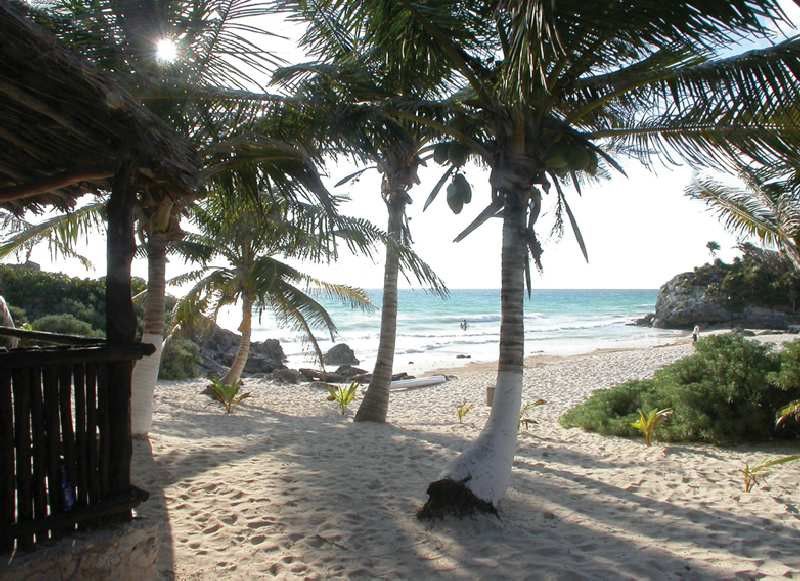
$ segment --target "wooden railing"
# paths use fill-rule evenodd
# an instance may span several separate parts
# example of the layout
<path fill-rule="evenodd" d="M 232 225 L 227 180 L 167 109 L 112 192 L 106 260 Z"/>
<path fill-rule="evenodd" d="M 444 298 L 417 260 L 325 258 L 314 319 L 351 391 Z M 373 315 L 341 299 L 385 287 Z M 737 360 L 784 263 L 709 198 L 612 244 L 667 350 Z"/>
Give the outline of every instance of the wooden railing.
<path fill-rule="evenodd" d="M 30 550 L 43 541 L 56 540 L 69 531 L 98 525 L 101 518 L 103 523 L 130 519 L 130 509 L 148 497 L 146 493 L 130 485 L 130 380 L 133 363 L 154 350 L 147 344 L 114 345 L 98 339 L 21 331 L 0 327 L 0 335 L 13 335 L 28 341 L 66 342 L 70 346 L 21 348 L 0 351 L 0 551 Z"/>

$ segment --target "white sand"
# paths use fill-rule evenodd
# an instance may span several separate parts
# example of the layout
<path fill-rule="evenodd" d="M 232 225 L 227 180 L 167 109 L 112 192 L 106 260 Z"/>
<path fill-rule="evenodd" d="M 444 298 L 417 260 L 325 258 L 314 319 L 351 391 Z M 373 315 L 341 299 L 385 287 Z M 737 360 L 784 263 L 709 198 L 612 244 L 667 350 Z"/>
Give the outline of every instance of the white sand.
<path fill-rule="evenodd" d="M 748 495 L 742 493 L 740 467 L 778 454 L 799 453 L 797 444 L 728 449 L 697 445 L 644 446 L 641 441 L 604 437 L 559 427 L 557 416 L 595 389 L 646 375 L 692 351 L 686 343 L 672 346 L 532 360 L 526 371 L 524 400 L 546 399 L 548 404 L 533 413 L 542 422 L 521 436 L 511 490 L 501 505 L 501 519 L 490 517 L 425 524 L 414 519 L 429 482 L 478 432 L 488 414 L 483 389 L 493 381 L 491 366 L 475 365 L 456 371 L 460 378 L 443 385 L 393 393 L 388 426 L 356 424 L 338 414 L 319 389 L 303 385 L 278 386 L 265 382 L 247 382 L 254 395 L 230 417 L 198 392 L 204 382 L 162 382 L 157 389 L 151 456 L 143 443 L 137 443 L 134 461 L 136 481 L 154 495 L 141 515 L 164 523 L 160 569 L 164 578 L 191 579 L 233 578 L 556 579 L 800 578 L 800 465 L 788 465 Z M 458 424 L 454 409 L 463 399 L 477 404 L 463 426 Z"/>

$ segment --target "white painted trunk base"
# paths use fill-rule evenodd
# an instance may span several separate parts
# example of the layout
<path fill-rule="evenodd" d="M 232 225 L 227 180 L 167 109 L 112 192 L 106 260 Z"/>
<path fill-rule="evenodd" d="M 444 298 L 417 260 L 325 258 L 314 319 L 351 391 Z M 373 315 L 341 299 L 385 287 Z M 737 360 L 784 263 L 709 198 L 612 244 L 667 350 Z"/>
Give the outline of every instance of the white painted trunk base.
<path fill-rule="evenodd" d="M 499 372 L 491 414 L 479 437 L 441 473 L 440 479 L 448 478 L 465 484 L 477 498 L 490 503 L 496 507 L 498 502 L 504 495 L 510 483 L 513 461 L 517 444 L 517 427 L 521 405 L 522 373 Z"/>
<path fill-rule="evenodd" d="M 131 400 L 131 431 L 133 436 L 147 436 L 152 423 L 152 416 L 154 388 L 157 381 L 163 345 L 163 336 L 153 334 L 143 334 L 141 343 L 148 343 L 155 346 L 156 350 L 152 355 L 146 356 L 135 363 L 132 375 Z"/>

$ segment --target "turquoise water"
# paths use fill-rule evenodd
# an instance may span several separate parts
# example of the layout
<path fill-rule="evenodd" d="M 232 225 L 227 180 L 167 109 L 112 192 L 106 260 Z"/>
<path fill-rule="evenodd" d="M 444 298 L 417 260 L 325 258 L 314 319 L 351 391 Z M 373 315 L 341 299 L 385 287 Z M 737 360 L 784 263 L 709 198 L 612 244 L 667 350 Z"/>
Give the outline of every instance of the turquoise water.
<path fill-rule="evenodd" d="M 569 354 L 587 352 L 597 348 L 608 348 L 661 343 L 682 334 L 678 332 L 628 326 L 630 320 L 654 311 L 657 290 L 535 290 L 532 297 L 525 302 L 526 354 Z M 465 359 L 455 359 L 458 354 L 470 355 L 472 361 L 491 361 L 497 358 L 500 321 L 500 300 L 499 290 L 452 290 L 448 298 L 443 299 L 420 290 L 400 290 L 395 366 L 397 370 L 431 368 L 445 364 L 451 366 L 466 363 Z M 371 368 L 376 354 L 381 312 L 363 313 L 323 300 L 338 328 L 337 342 L 344 342 L 352 347 L 364 368 Z M 265 313 L 261 321 L 254 321 L 254 339 L 279 338 L 293 366 L 308 365 L 307 347 L 290 331 L 278 328 L 273 318 Z M 239 322 L 234 310 L 220 316 L 220 324 L 234 330 Z M 381 301 L 381 291 L 368 291 L 372 300 L 379 308 Z M 329 338 L 320 333 L 318 337 L 324 350 L 333 345 Z M 465 319 L 469 322 L 466 332 L 460 328 L 460 322 Z"/>

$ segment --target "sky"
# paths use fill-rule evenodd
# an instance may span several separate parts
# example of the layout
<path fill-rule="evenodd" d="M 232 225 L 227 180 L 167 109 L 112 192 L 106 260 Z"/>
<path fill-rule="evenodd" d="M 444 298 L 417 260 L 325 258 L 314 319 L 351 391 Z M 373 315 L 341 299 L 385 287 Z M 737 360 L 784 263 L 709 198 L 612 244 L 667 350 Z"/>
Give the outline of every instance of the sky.
<path fill-rule="evenodd" d="M 702 202 L 689 199 L 683 192 L 695 173 L 691 167 L 658 167 L 652 172 L 635 162 L 623 163 L 628 177 L 616 175 L 610 181 L 584 188 L 583 196 L 571 195 L 570 203 L 588 246 L 589 262 L 585 261 L 574 238 L 568 228 L 561 241 L 547 236 L 552 222 L 551 197 L 545 197 L 544 215 L 540 218 L 538 231 L 544 247 L 544 273 L 534 275 L 533 288 L 657 288 L 675 275 L 687 271 L 711 259 L 706 246 L 707 241 L 717 241 L 721 245 L 720 257 L 728 261 L 736 255 L 736 238 L 725 230 Z M 473 201 L 457 216 L 447 208 L 444 192 L 424 213 L 421 206 L 443 171 L 434 162 L 420 172 L 421 184 L 411 191 L 413 202 L 408 211 L 416 251 L 429 263 L 450 288 L 499 288 L 500 282 L 501 220 L 493 219 L 460 243 L 452 243 L 453 239 L 489 201 L 488 170 L 474 166 L 467 166 L 466 175 L 473 189 Z M 342 213 L 370 219 L 382 228 L 386 228 L 386 210 L 380 196 L 380 175 L 375 171 L 367 171 L 357 183 L 335 188 L 334 183 L 358 168 L 348 163 L 326 167 L 324 180 L 333 193 L 350 195 L 351 201 L 342 207 Z M 383 261 L 380 249 L 374 259 L 344 255 L 337 263 L 329 265 L 297 264 L 302 270 L 325 280 L 368 288 L 381 288 L 383 279 Z M 45 270 L 77 276 L 101 276 L 105 271 L 105 246 L 97 238 L 81 244 L 81 249 L 95 264 L 94 272 L 87 273 L 76 261 L 52 260 L 46 248 L 37 248 L 32 257 Z M 292 41 L 300 34 L 297 26 L 275 20 L 274 27 L 288 38 L 270 40 L 270 49 L 290 63 L 305 60 Z M 192 267 L 173 257 L 168 264 L 167 277 L 185 272 Z M 793 22 L 800 23 L 800 8 L 790 0 L 781 3 Z M 132 274 L 146 278 L 146 261 L 135 260 Z M 400 288 L 417 287 L 401 280 Z M 181 294 L 180 288 L 171 288 L 172 293 Z"/>

